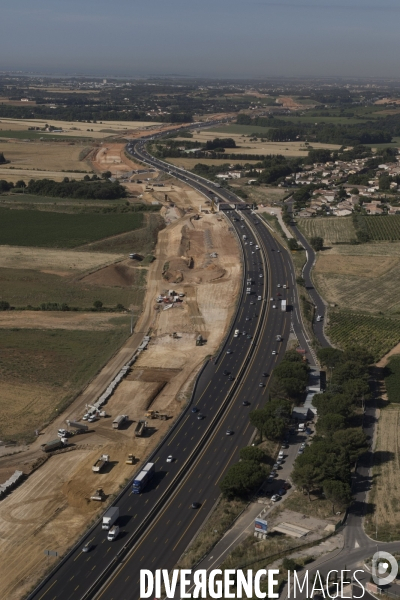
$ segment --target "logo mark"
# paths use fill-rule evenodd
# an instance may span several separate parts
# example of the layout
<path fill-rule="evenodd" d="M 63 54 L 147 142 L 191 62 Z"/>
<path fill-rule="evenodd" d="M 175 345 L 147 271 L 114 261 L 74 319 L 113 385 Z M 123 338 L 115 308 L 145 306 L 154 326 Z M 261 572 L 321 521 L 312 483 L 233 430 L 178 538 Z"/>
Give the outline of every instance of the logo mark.
<path fill-rule="evenodd" d="M 382 551 L 378 551 L 373 555 L 372 560 L 372 578 L 375 583 L 380 587 L 388 584 L 394 581 L 397 576 L 398 572 L 398 564 L 396 559 L 390 554 L 386 552 Z M 391 570 L 388 571 L 390 566 Z"/>

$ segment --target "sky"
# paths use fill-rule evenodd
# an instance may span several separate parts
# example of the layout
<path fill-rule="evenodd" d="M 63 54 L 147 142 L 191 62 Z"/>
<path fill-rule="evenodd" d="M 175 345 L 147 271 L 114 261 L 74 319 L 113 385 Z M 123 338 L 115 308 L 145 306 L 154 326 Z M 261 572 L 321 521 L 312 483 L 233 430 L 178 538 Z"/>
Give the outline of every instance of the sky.
<path fill-rule="evenodd" d="M 400 0 L 15 0 L 8 2 L 0 0 L 0 71 L 15 71 L 102 76 L 126 76 L 173 75 L 218 78 L 325 77 L 399 77 L 400 35 Z"/>

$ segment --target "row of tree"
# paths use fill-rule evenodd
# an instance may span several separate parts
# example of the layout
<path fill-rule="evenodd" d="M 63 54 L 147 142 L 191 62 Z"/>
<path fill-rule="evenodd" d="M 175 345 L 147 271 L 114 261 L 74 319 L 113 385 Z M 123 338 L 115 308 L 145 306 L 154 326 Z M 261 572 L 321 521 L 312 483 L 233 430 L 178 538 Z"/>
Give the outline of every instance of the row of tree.
<path fill-rule="evenodd" d="M 30 180 L 27 187 L 28 193 L 43 196 L 67 198 L 86 199 L 94 199 L 107 200 L 127 197 L 127 193 L 125 188 L 117 182 L 101 181 L 76 181 L 65 178 L 63 182 L 56 182 L 48 179 L 36 180 Z"/>
<path fill-rule="evenodd" d="M 293 402 L 298 400 L 304 392 L 308 379 L 308 366 L 303 361 L 301 356 L 295 351 L 289 351 L 274 372 L 273 378 L 270 389 L 270 399 L 263 408 L 252 411 L 249 416 L 251 425 L 257 429 L 261 443 L 264 438 L 274 441 L 281 439 L 290 419 Z M 220 485 L 222 493 L 228 498 L 240 497 L 247 498 L 258 489 L 268 474 L 266 463 L 267 456 L 264 451 L 256 447 L 248 447 L 241 450 L 240 455 L 241 461 L 230 468 Z"/>
<path fill-rule="evenodd" d="M 318 413 L 318 419 L 316 425 L 316 434 L 311 445 L 307 446 L 303 454 L 296 459 L 292 475 L 294 483 L 310 495 L 312 491 L 324 494 L 332 503 L 333 512 L 338 508 L 343 509 L 351 500 L 351 470 L 357 460 L 367 449 L 367 439 L 361 427 L 360 418 L 365 400 L 369 397 L 370 389 L 368 384 L 369 366 L 374 359 L 367 350 L 357 347 L 352 347 L 345 351 L 329 348 L 321 349 L 318 353 L 319 360 L 331 373 L 327 392 L 314 395 L 313 403 Z"/>

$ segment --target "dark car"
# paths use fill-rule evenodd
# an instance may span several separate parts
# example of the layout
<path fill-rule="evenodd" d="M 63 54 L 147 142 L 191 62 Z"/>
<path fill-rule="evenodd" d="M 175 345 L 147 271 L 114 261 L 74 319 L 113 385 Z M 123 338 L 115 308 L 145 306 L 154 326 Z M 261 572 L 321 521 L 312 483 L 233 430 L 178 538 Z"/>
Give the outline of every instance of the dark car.
<path fill-rule="evenodd" d="M 193 502 L 191 505 L 192 510 L 193 509 L 197 509 L 201 507 L 201 503 L 197 502 Z"/>
<path fill-rule="evenodd" d="M 252 336 L 249 334 L 245 337 L 250 340 L 251 338 L 252 340 Z"/>
<path fill-rule="evenodd" d="M 263 372 L 263 377 L 268 377 L 268 373 L 267 372 Z"/>
<path fill-rule="evenodd" d="M 243 407 L 244 406 L 249 406 L 250 404 L 251 403 L 245 400 L 242 402 Z"/>
<path fill-rule="evenodd" d="M 226 354 L 232 354 L 232 350 L 230 349 L 229 348 L 226 352 Z"/>
<path fill-rule="evenodd" d="M 226 435 L 229 436 L 233 435 L 234 432 L 232 430 L 229 429 L 226 431 Z"/>
<path fill-rule="evenodd" d="M 236 378 L 234 376 L 230 375 L 229 374 L 228 380 L 232 381 Z"/>
<path fill-rule="evenodd" d="M 200 410 L 196 407 L 193 407 L 191 410 L 192 413 L 196 413 Z"/>
<path fill-rule="evenodd" d="M 228 370 L 224 370 L 223 373 L 223 375 L 229 375 L 230 372 Z"/>
<path fill-rule="evenodd" d="M 278 493 L 281 497 L 282 496 L 286 494 L 286 489 L 282 488 L 283 489 L 279 489 Z"/>
<path fill-rule="evenodd" d="M 284 482 L 283 486 L 282 487 L 286 490 L 290 489 L 291 488 L 291 484 L 288 482 Z"/>
<path fill-rule="evenodd" d="M 198 413 L 197 418 L 198 420 L 202 420 L 204 419 L 204 415 L 202 413 Z"/>
<path fill-rule="evenodd" d="M 83 548 L 82 547 L 82 552 L 84 553 L 88 553 L 93 548 L 93 544 L 91 542 L 87 542 Z"/>

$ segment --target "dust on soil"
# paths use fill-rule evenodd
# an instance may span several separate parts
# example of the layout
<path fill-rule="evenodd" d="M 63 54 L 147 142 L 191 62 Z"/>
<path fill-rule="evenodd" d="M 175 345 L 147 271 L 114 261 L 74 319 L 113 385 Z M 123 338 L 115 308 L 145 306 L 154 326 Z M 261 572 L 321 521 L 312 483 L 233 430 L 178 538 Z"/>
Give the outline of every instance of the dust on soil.
<path fill-rule="evenodd" d="M 102 286 L 121 287 L 128 287 L 136 283 L 135 277 L 136 265 L 132 261 L 127 260 L 110 265 L 86 276 L 80 279 L 82 283 Z"/>

